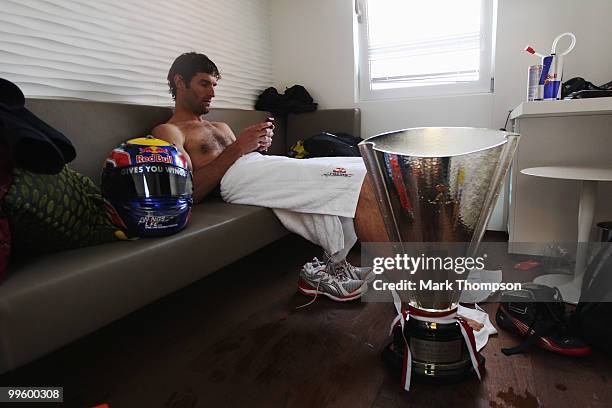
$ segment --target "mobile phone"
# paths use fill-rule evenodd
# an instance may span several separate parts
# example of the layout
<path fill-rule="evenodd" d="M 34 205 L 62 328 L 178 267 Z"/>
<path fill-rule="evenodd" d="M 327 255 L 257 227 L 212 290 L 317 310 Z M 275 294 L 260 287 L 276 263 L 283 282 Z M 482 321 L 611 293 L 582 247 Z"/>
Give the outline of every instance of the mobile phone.
<path fill-rule="evenodd" d="M 269 126 L 265 128 L 267 129 L 273 129 L 275 125 L 275 118 L 273 117 L 268 117 L 265 122 L 269 122 L 273 123 Z M 267 152 L 267 148 L 265 149 L 264 149 L 261 148 L 256 150 L 262 154 L 266 154 Z"/>

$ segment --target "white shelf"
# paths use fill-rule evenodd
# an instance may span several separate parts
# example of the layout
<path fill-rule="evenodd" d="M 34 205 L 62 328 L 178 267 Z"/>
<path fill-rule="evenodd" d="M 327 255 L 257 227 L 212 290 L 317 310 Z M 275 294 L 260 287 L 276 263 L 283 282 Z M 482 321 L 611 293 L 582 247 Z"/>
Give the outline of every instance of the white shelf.
<path fill-rule="evenodd" d="M 612 97 L 606 97 L 604 98 L 597 98 L 566 100 L 536 101 L 523 102 L 511 112 L 510 119 L 536 117 L 574 116 L 597 115 L 612 114 Z"/>

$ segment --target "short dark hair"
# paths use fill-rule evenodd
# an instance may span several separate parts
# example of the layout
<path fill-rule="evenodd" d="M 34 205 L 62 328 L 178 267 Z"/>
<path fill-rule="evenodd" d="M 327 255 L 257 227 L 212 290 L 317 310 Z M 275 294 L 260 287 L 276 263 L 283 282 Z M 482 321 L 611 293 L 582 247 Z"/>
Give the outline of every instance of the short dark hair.
<path fill-rule="evenodd" d="M 175 59 L 170 69 L 167 77 L 168 83 L 173 100 L 176 98 L 176 85 L 174 82 L 174 76 L 177 74 L 181 75 L 187 87 L 188 87 L 191 80 L 197 73 L 206 73 L 212 75 L 217 79 L 222 78 L 217 67 L 206 55 L 194 52 L 189 52 L 181 55 Z"/>

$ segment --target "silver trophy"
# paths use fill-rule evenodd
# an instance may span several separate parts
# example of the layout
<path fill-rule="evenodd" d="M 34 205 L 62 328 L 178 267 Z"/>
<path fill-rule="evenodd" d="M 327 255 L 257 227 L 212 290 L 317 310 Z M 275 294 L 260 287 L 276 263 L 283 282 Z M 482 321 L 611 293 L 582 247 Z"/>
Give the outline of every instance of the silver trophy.
<path fill-rule="evenodd" d="M 502 131 L 474 128 L 414 128 L 377 135 L 361 142 L 359 146 L 374 187 L 389 239 L 395 246 L 394 253 L 406 253 L 415 247 L 411 244 L 464 243 L 441 252 L 439 244 L 433 255 L 474 257 L 518 144 L 519 135 Z M 418 375 L 447 380 L 463 377 L 472 370 L 468 347 L 464 343 L 457 323 L 440 324 L 456 312 L 461 294 L 456 285 L 453 290 L 414 290 L 401 294 L 415 318 L 407 320 L 402 335 L 412 351 L 412 371 Z M 457 279 L 453 271 L 435 269 L 421 272 L 412 278 L 440 281 Z M 395 353 L 400 354 L 401 343 L 397 342 Z M 425 253 L 432 248 L 426 245 L 422 247 Z"/>

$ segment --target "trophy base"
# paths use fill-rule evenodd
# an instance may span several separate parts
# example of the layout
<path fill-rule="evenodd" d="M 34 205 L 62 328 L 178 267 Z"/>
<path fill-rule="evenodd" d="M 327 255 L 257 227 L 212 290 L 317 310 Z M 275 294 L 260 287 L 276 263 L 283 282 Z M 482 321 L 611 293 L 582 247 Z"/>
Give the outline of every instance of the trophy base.
<path fill-rule="evenodd" d="M 413 360 L 412 371 L 412 377 L 415 382 L 438 384 L 450 384 L 462 381 L 471 378 L 477 378 L 474 368 L 470 362 L 450 363 L 451 364 L 439 363 L 425 363 Z M 401 378 L 402 373 L 404 356 L 394 350 L 392 342 L 384 348 L 382 355 L 382 359 L 397 376 Z M 481 366 L 484 370 L 485 362 L 485 358 L 478 352 L 477 356 Z"/>

